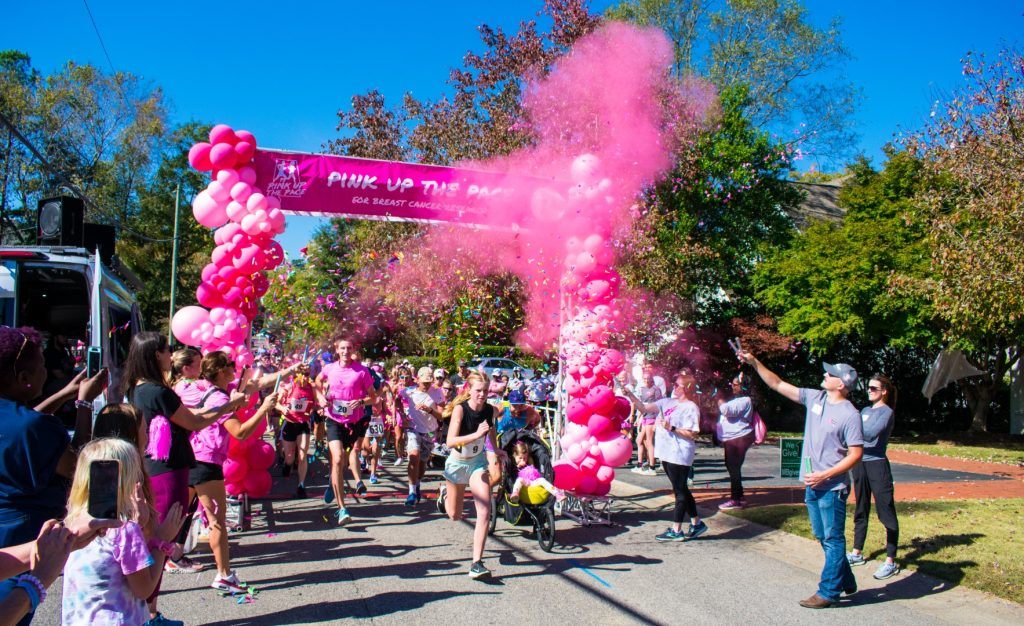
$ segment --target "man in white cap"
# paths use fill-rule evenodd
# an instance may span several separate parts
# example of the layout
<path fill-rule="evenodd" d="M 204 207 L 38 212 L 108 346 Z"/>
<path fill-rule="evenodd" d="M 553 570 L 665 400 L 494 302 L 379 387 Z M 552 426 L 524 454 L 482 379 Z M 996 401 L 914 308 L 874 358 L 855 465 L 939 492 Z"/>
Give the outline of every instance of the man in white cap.
<path fill-rule="evenodd" d="M 857 371 L 848 364 L 823 364 L 824 376 L 819 389 L 799 388 L 786 382 L 769 370 L 751 352 L 741 351 L 736 354 L 742 361 L 752 365 L 765 383 L 772 389 L 793 401 L 806 405 L 806 415 L 800 476 L 805 484 L 805 501 L 813 533 L 823 548 L 825 560 L 817 593 L 799 603 L 802 607 L 818 609 L 826 608 L 837 602 L 842 593 L 852 594 L 858 589 L 846 555 L 845 521 L 847 500 L 850 490 L 848 471 L 861 461 L 864 443 L 860 413 L 847 398 L 857 378 Z"/>
<path fill-rule="evenodd" d="M 420 481 L 425 473 L 429 462 L 439 419 L 442 415 L 441 408 L 444 402 L 443 394 L 440 389 L 432 387 L 433 371 L 431 367 L 422 367 L 417 371 L 416 386 L 403 389 L 399 393 L 401 405 L 407 413 L 409 426 L 406 432 L 406 447 L 408 461 L 409 494 L 405 502 L 406 506 L 413 506 L 420 501 Z"/>

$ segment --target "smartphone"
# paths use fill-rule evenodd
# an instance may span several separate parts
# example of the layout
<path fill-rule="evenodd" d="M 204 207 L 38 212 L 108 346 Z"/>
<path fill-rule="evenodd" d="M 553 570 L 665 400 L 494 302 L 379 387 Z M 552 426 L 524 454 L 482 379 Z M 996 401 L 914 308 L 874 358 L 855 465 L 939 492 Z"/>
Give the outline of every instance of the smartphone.
<path fill-rule="evenodd" d="M 90 346 L 87 351 L 87 377 L 91 378 L 97 375 L 102 367 L 102 349 L 97 346 Z"/>
<path fill-rule="evenodd" d="M 118 499 L 120 476 L 120 469 L 119 462 L 115 460 L 95 460 L 90 463 L 89 493 L 88 498 L 88 512 L 90 516 L 99 519 L 116 519 L 118 510 Z"/>

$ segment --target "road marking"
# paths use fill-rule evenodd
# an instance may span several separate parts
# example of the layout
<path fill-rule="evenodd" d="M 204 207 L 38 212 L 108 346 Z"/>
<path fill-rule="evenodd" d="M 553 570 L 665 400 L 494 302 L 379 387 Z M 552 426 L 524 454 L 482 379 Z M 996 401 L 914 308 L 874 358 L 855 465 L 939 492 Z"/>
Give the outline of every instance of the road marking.
<path fill-rule="evenodd" d="M 608 588 L 612 588 L 612 585 L 591 571 L 580 563 L 574 559 L 568 559 L 567 562 L 574 567 L 578 568 L 588 575 L 596 580 L 603 585 Z"/>

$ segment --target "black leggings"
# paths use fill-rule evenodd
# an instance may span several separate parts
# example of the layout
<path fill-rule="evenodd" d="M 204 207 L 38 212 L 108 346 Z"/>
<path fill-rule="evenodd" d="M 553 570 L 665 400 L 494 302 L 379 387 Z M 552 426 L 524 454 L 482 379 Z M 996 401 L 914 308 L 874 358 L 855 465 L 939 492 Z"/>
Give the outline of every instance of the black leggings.
<path fill-rule="evenodd" d="M 671 482 L 675 498 L 675 506 L 673 519 L 674 523 L 680 524 L 688 519 L 692 519 L 698 516 L 695 500 L 688 487 L 687 480 L 690 470 L 690 466 L 676 464 L 662 460 L 662 465 Z"/>
<path fill-rule="evenodd" d="M 728 440 L 722 442 L 725 454 L 725 463 L 730 477 L 731 495 L 731 500 L 741 500 L 744 495 L 742 483 L 742 467 L 748 449 L 754 444 L 755 434 L 751 432 L 744 436 Z"/>
<path fill-rule="evenodd" d="M 899 526 L 894 501 L 894 488 L 890 464 L 888 459 L 861 462 L 850 471 L 853 479 L 856 502 L 854 518 L 854 538 L 853 547 L 859 551 L 863 549 L 866 538 L 871 507 L 871 497 L 874 496 L 877 516 L 879 520 L 886 529 L 886 553 L 888 558 L 895 558 L 899 536 Z"/>

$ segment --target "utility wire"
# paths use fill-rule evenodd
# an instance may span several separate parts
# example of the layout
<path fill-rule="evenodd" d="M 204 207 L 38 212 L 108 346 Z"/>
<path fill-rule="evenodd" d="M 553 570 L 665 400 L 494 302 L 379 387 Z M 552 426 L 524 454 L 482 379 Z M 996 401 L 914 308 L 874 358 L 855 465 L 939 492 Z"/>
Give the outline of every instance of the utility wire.
<path fill-rule="evenodd" d="M 98 26 L 92 13 L 87 0 L 83 0 L 87 12 L 102 50 L 107 60 L 113 74 L 116 74 L 116 71 L 99 30 Z"/>
<path fill-rule="evenodd" d="M 124 225 L 115 217 L 104 211 L 96 204 L 73 182 L 61 172 L 51 165 L 47 159 L 41 153 L 1 111 L 0 113 L 0 122 L 8 128 L 20 142 L 24 145 L 49 173 L 56 177 L 62 184 L 78 196 L 90 209 L 110 219 L 115 227 L 145 241 L 156 243 L 174 242 L 175 237 L 163 239 L 153 238 L 138 232 Z"/>

